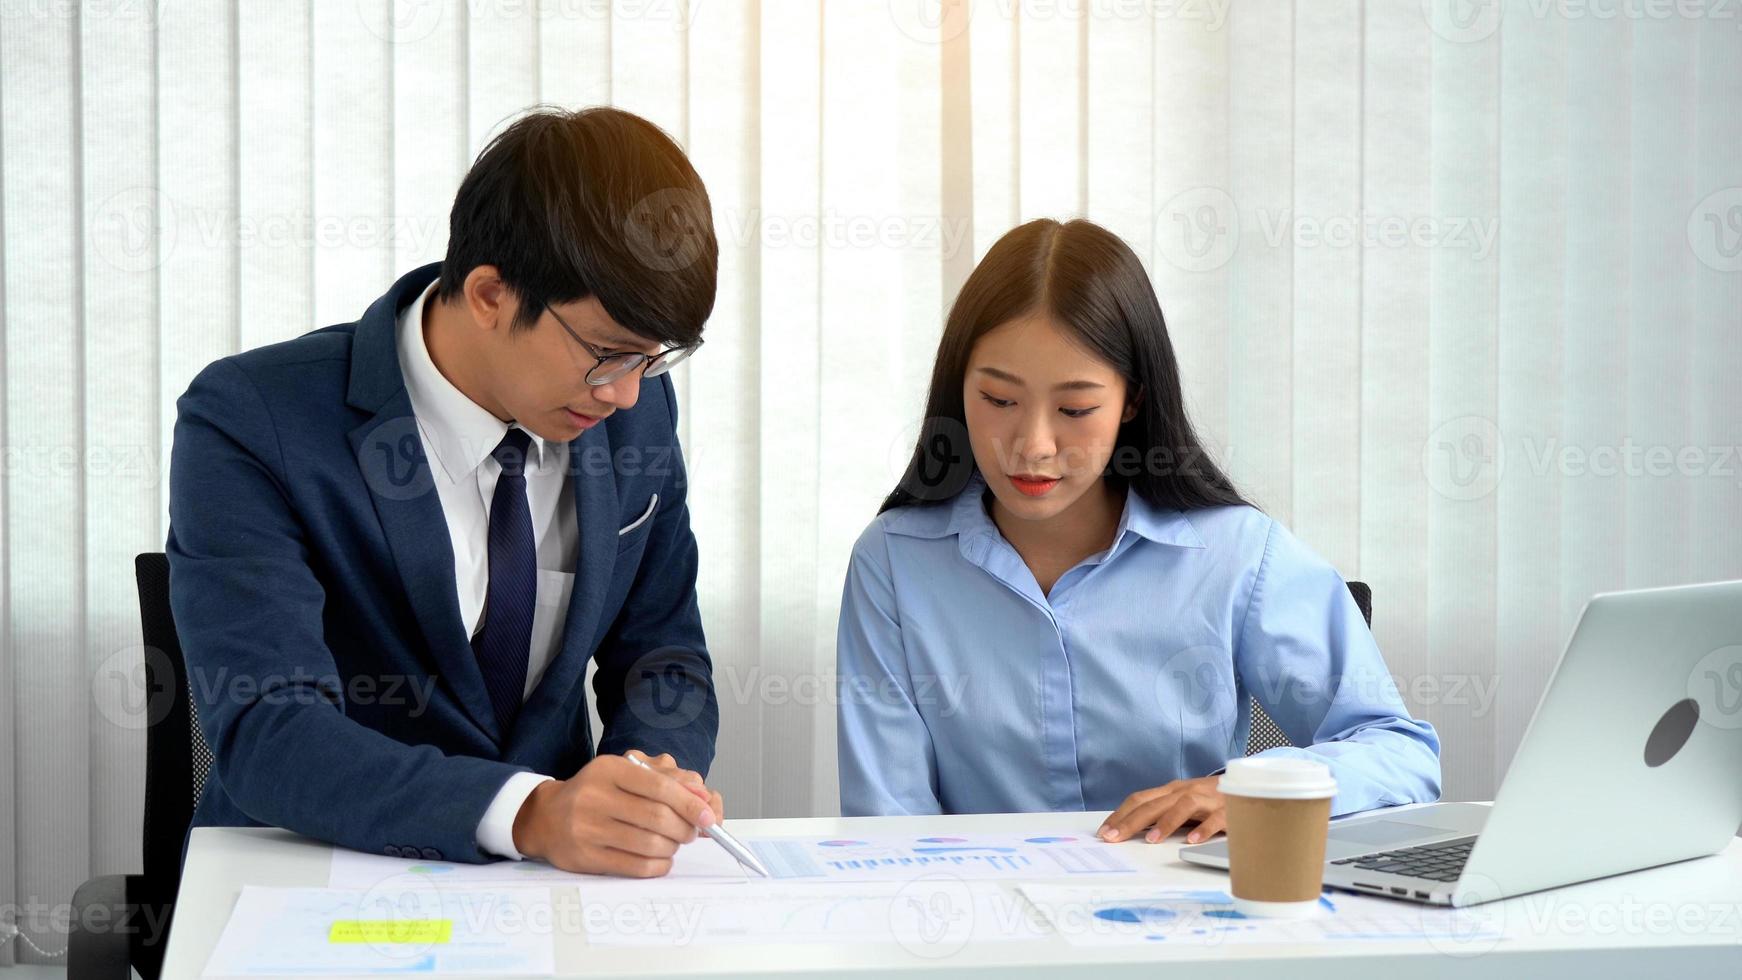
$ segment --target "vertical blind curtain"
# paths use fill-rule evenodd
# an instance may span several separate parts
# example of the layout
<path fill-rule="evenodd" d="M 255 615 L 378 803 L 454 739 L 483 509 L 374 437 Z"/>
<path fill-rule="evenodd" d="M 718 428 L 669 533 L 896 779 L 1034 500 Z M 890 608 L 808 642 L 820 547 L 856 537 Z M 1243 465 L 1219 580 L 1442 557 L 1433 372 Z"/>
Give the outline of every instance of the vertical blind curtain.
<path fill-rule="evenodd" d="M 1596 590 L 1742 576 L 1742 30 L 1725 4 L 1564 4 L 1550 0 L 951 0 L 273 0 L 0 1 L 0 447 L 0 733 L 0 906 L 64 902 L 82 878 L 137 866 L 145 698 L 130 556 L 163 546 L 173 401 L 207 361 L 355 317 L 401 271 L 443 255 L 451 194 L 477 150 L 527 105 L 612 103 L 652 118 L 685 145 L 712 192 L 722 247 L 720 293 L 705 352 L 677 373 L 722 724 L 715 778 L 739 816 L 835 812 L 833 629 L 848 551 L 911 447 L 943 312 L 973 263 L 1005 229 L 1032 217 L 1086 215 L 1125 236 L 1152 271 L 1201 429 L 1251 497 L 1377 596 L 1376 634 L 1410 704 L 1443 732 L 1446 796 L 1491 797 L 1584 600 Z M 52 955 L 65 935 L 24 923 L 34 944 Z M 16 941 L 0 945 L 0 962 L 44 957 Z"/>

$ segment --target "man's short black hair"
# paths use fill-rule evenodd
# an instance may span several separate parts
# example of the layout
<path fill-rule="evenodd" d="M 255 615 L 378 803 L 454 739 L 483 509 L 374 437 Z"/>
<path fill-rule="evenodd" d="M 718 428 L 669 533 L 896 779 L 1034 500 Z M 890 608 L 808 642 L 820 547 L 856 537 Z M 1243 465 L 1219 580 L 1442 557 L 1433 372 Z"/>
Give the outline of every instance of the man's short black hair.
<path fill-rule="evenodd" d="M 466 277 L 479 265 L 493 265 L 521 302 L 514 328 L 530 328 L 548 305 L 596 296 L 612 319 L 636 335 L 674 347 L 697 343 L 715 300 L 718 254 L 706 189 L 679 146 L 662 130 L 639 116 L 607 106 L 571 111 L 543 106 L 514 122 L 487 145 L 464 178 L 451 211 L 448 248 L 442 265 L 438 297 L 445 301 L 461 295 Z"/>

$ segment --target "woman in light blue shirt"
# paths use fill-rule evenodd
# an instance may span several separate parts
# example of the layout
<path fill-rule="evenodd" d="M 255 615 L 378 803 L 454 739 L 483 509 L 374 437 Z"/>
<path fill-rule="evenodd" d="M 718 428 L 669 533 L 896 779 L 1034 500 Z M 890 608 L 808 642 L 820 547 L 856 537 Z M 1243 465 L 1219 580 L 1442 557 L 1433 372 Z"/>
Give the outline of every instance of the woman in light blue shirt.
<path fill-rule="evenodd" d="M 1112 810 L 1102 837 L 1159 839 L 1190 823 L 1194 842 L 1223 830 L 1223 805 L 1214 774 L 1244 750 L 1254 697 L 1296 746 L 1266 752 L 1325 761 L 1339 784 L 1333 814 L 1438 798 L 1439 738 L 1428 723 L 1410 718 L 1362 616 L 1338 573 L 1276 522 L 1247 503 L 1203 450 L 1184 411 L 1178 368 L 1154 292 L 1138 259 L 1120 239 L 1091 222 L 1040 220 L 1006 233 L 973 272 L 952 307 L 938 353 L 921 438 L 902 482 L 855 545 L 845 586 L 838 638 L 840 803 L 844 814 Z"/>

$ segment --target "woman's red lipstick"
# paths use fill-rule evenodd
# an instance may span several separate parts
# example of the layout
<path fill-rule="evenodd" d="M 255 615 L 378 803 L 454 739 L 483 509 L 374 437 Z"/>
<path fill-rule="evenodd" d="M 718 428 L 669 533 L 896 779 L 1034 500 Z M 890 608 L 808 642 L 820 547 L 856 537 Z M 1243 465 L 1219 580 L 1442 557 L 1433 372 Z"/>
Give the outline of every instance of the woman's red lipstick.
<path fill-rule="evenodd" d="M 1041 497 L 1048 493 L 1061 481 L 1057 478 L 1051 478 L 1028 475 L 1013 476 L 1008 477 L 1012 484 L 1019 492 L 1031 497 Z"/>

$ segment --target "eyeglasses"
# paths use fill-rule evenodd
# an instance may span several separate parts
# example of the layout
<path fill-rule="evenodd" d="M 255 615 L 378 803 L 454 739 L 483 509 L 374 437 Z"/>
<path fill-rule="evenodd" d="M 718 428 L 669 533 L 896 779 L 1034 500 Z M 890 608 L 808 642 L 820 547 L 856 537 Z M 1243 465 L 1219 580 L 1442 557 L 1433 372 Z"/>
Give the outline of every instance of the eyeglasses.
<path fill-rule="evenodd" d="M 588 370 L 585 379 L 590 386 L 603 386 L 620 379 L 638 369 L 642 369 L 645 378 L 659 377 L 687 359 L 700 347 L 701 341 L 686 347 L 669 348 L 651 356 L 641 352 L 604 353 L 582 338 L 547 304 L 546 309 L 572 339 L 596 359 L 595 365 Z"/>

